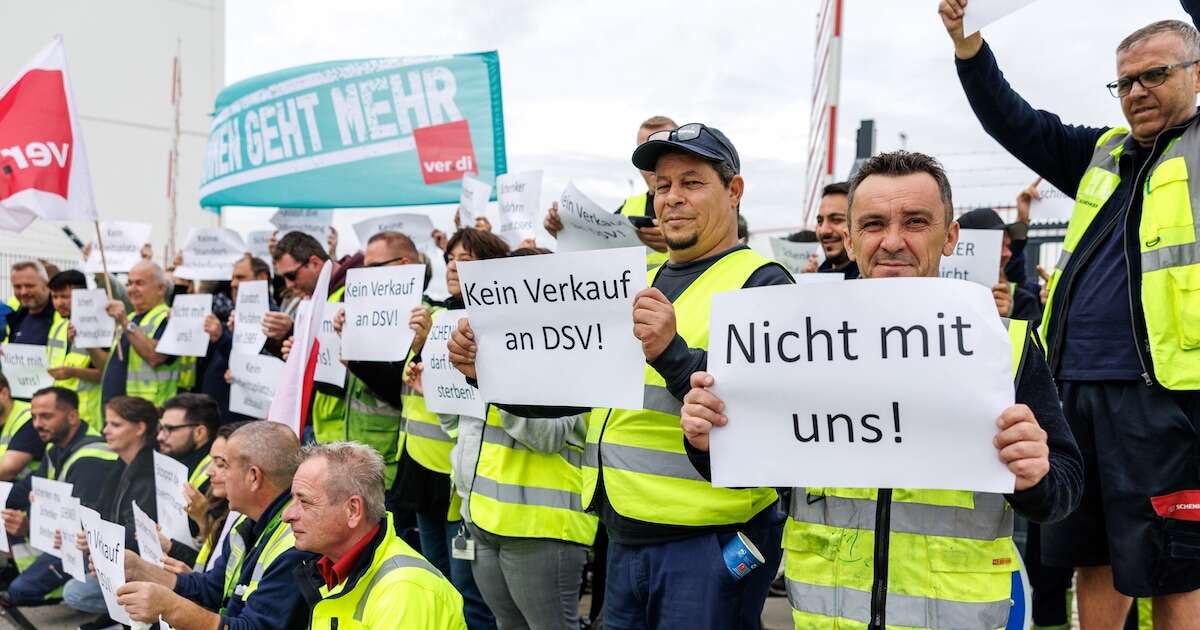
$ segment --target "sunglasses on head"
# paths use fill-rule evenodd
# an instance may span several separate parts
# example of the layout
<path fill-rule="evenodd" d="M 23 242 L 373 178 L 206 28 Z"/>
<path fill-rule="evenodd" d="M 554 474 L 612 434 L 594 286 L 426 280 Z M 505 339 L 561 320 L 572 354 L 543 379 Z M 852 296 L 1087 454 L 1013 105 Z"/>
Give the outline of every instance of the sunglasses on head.
<path fill-rule="evenodd" d="M 654 132 L 647 137 L 647 141 L 657 140 L 686 142 L 697 139 L 702 133 L 706 132 L 732 154 L 734 151 L 721 137 L 712 133 L 703 123 L 690 123 L 673 130 L 662 130 Z"/>

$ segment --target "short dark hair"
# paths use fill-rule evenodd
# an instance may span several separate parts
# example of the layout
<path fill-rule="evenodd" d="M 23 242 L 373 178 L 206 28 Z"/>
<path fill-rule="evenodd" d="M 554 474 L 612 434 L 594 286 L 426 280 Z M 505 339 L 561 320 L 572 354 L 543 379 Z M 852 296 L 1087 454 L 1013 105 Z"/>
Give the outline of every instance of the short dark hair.
<path fill-rule="evenodd" d="M 1172 33 L 1178 36 L 1183 43 L 1185 56 L 1181 61 L 1188 61 L 1200 55 L 1200 35 L 1195 26 L 1179 20 L 1160 20 L 1152 23 L 1138 29 L 1123 39 L 1119 44 L 1116 50 L 1118 54 L 1133 47 L 1154 36 L 1165 33 Z"/>
<path fill-rule="evenodd" d="M 503 239 L 490 232 L 468 227 L 459 229 L 450 237 L 445 250 L 445 256 L 448 263 L 450 251 L 460 244 L 463 248 L 477 259 L 482 260 L 498 258 L 502 258 L 508 255 L 510 248 Z"/>
<path fill-rule="evenodd" d="M 507 256 L 511 257 L 528 256 L 549 254 L 554 253 L 547 249 L 539 247 L 523 247 L 511 251 Z"/>
<path fill-rule="evenodd" d="M 57 386 L 52 386 L 40 389 L 34 392 L 30 399 L 46 395 L 51 395 L 55 396 L 55 405 L 61 409 L 64 408 L 78 411 L 79 405 L 79 397 L 75 391 L 65 388 Z M 8 385 L 7 380 L 4 385 Z"/>
<path fill-rule="evenodd" d="M 60 291 L 69 288 L 87 289 L 87 283 L 86 278 L 83 273 L 77 270 L 71 269 L 56 273 L 49 281 L 48 286 L 51 291 Z"/>
<path fill-rule="evenodd" d="M 823 197 L 831 195 L 849 195 L 850 186 L 849 182 L 842 181 L 844 182 L 835 182 L 827 185 L 823 188 L 821 196 Z"/>
<path fill-rule="evenodd" d="M 150 402 L 141 398 L 129 396 L 117 396 L 108 401 L 104 406 L 126 421 L 143 424 L 145 428 L 144 440 L 145 446 L 153 447 L 157 444 L 158 421 L 159 416 L 157 408 Z"/>
<path fill-rule="evenodd" d="M 953 205 L 950 182 L 943 167 L 935 158 L 922 153 L 900 150 L 875 155 L 865 162 L 853 176 L 849 183 L 848 215 L 852 212 L 854 194 L 864 180 L 873 175 L 878 176 L 897 177 L 922 173 L 931 176 L 937 183 L 940 199 L 944 207 L 947 230 L 953 221 Z"/>
<path fill-rule="evenodd" d="M 252 421 L 236 421 L 221 425 L 218 429 L 215 437 L 221 437 L 227 439 L 239 428 Z"/>
<path fill-rule="evenodd" d="M 312 236 L 302 232 L 294 231 L 286 234 L 277 242 L 274 254 L 277 260 L 286 254 L 292 257 L 297 263 L 306 264 L 314 256 L 323 261 L 329 260 L 329 256 L 322 245 Z"/>
<path fill-rule="evenodd" d="M 264 276 L 269 278 L 271 274 L 270 266 L 266 262 L 259 258 L 247 253 L 244 258 L 250 266 L 252 275 L 255 277 Z"/>
<path fill-rule="evenodd" d="M 786 240 L 799 243 L 807 243 L 818 242 L 819 238 L 814 230 L 804 229 L 787 236 Z"/>
<path fill-rule="evenodd" d="M 210 395 L 199 393 L 182 393 L 168 399 L 163 403 L 162 410 L 180 409 L 184 411 L 184 416 L 187 422 L 202 424 L 207 428 L 210 438 L 215 437 L 221 422 L 221 417 L 219 405 Z"/>

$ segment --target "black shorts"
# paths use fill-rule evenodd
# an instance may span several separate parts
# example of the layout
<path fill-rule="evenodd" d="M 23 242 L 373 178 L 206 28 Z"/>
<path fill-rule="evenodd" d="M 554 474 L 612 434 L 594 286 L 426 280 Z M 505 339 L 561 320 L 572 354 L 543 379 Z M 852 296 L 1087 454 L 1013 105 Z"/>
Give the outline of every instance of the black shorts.
<path fill-rule="evenodd" d="M 1200 588 L 1200 391 L 1175 392 L 1133 381 L 1065 382 L 1060 390 L 1065 414 L 1083 457 L 1085 478 L 1083 497 L 1077 510 L 1066 519 L 1043 527 L 1042 556 L 1045 565 L 1066 567 L 1112 565 L 1117 590 L 1129 596 L 1145 597 L 1187 592 Z"/>

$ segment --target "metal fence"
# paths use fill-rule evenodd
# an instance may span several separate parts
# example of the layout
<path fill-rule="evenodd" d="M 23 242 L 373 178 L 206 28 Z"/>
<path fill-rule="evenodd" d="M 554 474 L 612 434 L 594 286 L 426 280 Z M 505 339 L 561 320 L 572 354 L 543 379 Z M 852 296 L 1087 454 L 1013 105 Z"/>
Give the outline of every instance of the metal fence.
<path fill-rule="evenodd" d="M 81 261 L 77 258 L 51 257 L 37 257 L 26 254 L 4 252 L 0 252 L 0 301 L 6 301 L 13 296 L 10 278 L 12 265 L 17 262 L 38 259 L 56 266 L 61 270 L 82 268 Z"/>

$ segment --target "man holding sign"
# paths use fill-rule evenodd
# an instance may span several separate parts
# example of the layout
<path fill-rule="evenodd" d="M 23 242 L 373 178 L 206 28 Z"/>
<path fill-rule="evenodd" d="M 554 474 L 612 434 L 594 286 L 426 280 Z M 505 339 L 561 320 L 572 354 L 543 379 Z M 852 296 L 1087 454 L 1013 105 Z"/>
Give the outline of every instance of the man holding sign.
<path fill-rule="evenodd" d="M 53 307 L 58 315 L 50 331 L 47 342 L 47 364 L 50 374 L 56 379 L 54 385 L 76 391 L 80 399 L 80 414 L 87 425 L 98 432 L 102 427 L 99 384 L 101 373 L 94 365 L 87 351 L 77 347 L 71 330 L 72 302 L 74 290 L 87 291 L 87 283 L 84 274 L 76 270 L 66 270 L 58 273 L 50 279 L 49 285 Z M 110 337 L 113 329 L 109 327 Z"/>
<path fill-rule="evenodd" d="M 794 488 L 785 540 L 788 591 L 797 628 L 860 623 L 877 630 L 886 626 L 996 628 L 1005 626 L 1010 609 L 1011 571 L 1015 569 L 1011 507 L 1036 522 L 1063 519 L 1078 503 L 1082 487 L 1082 464 L 1040 350 L 1028 338 L 1028 323 L 1014 321 L 1010 324 L 1017 403 L 1000 412 L 992 448 L 1015 477 L 1015 492 L 1002 495 L 961 490 Z M 850 186 L 850 242 L 864 278 L 939 277 L 939 258 L 950 255 L 958 238 L 948 180 L 938 162 L 921 154 L 898 152 L 875 156 L 858 170 Z M 713 428 L 757 419 L 725 418 L 725 403 L 711 390 L 716 380 L 706 372 L 695 373 L 682 410 L 682 424 L 697 471 L 709 475 L 709 435 Z M 794 417 L 796 441 L 817 446 L 846 439 L 813 435 Z M 857 478 L 869 462 L 846 461 L 843 478 Z M 739 401 L 739 391 L 724 391 L 732 406 Z M 819 334 L 810 334 L 808 344 L 821 343 Z M 869 434 L 869 416 L 863 418 L 863 433 Z M 895 444 L 901 444 L 897 414 Z M 849 389 L 845 396 L 859 395 L 858 389 Z M 845 357 L 855 356 L 846 344 Z M 830 432 L 840 426 L 829 420 Z M 874 445 L 870 436 L 859 440 Z"/>
<path fill-rule="evenodd" d="M 691 373 L 704 369 L 708 359 L 709 304 L 715 294 L 740 288 L 790 284 L 792 279 L 782 267 L 737 242 L 737 214 L 744 188 L 739 157 L 731 142 L 718 130 L 696 123 L 654 133 L 632 154 L 635 167 L 654 172 L 654 207 L 669 249 L 669 262 L 649 272 L 649 286 L 636 295 L 632 316 L 634 333 L 641 343 L 646 361 L 642 409 L 592 409 L 583 466 L 583 506 L 598 512 L 610 536 L 608 566 L 623 568 L 608 573 L 604 609 L 605 623 L 624 628 L 686 627 L 701 628 L 759 628 L 762 607 L 779 561 L 782 516 L 775 507 L 777 496 L 772 488 L 715 489 L 692 468 L 685 455 L 679 417 L 682 397 L 688 392 Z M 765 554 L 763 567 L 732 584 L 720 551 L 735 539 L 748 539 Z M 465 319 L 450 341 L 451 360 L 468 376 L 475 378 L 475 339 Z M 580 413 L 580 409 L 502 406 L 523 417 L 559 417 Z"/>
<path fill-rule="evenodd" d="M 1043 559 L 1051 566 L 1077 567 L 1081 622 L 1084 627 L 1118 628 L 1134 597 L 1152 597 L 1154 622 L 1163 627 L 1189 627 L 1200 615 L 1200 561 L 1180 549 L 1195 546 L 1196 498 L 1200 485 L 1195 463 L 1200 446 L 1198 394 L 1200 383 L 1200 244 L 1195 227 L 1200 226 L 1200 159 L 1200 119 L 1195 105 L 1200 88 L 1200 33 L 1190 24 L 1176 20 L 1157 21 L 1135 30 L 1116 46 L 1116 79 L 1106 86 L 1126 119 L 1127 127 L 1067 125 L 1057 115 L 1031 107 L 1004 79 L 993 51 L 980 34 L 964 29 L 963 18 L 975 8 L 976 0 L 941 0 L 939 15 L 954 45 L 955 65 L 965 93 L 984 130 L 1009 152 L 1060 191 L 1076 199 L 1058 263 L 1049 279 L 1042 331 L 1053 376 L 1060 382 L 1064 409 L 1084 455 L 1088 488 L 1079 510 L 1062 523 L 1044 529 Z M 1183 3 L 1196 20 L 1200 7 L 1192 0 Z"/>

